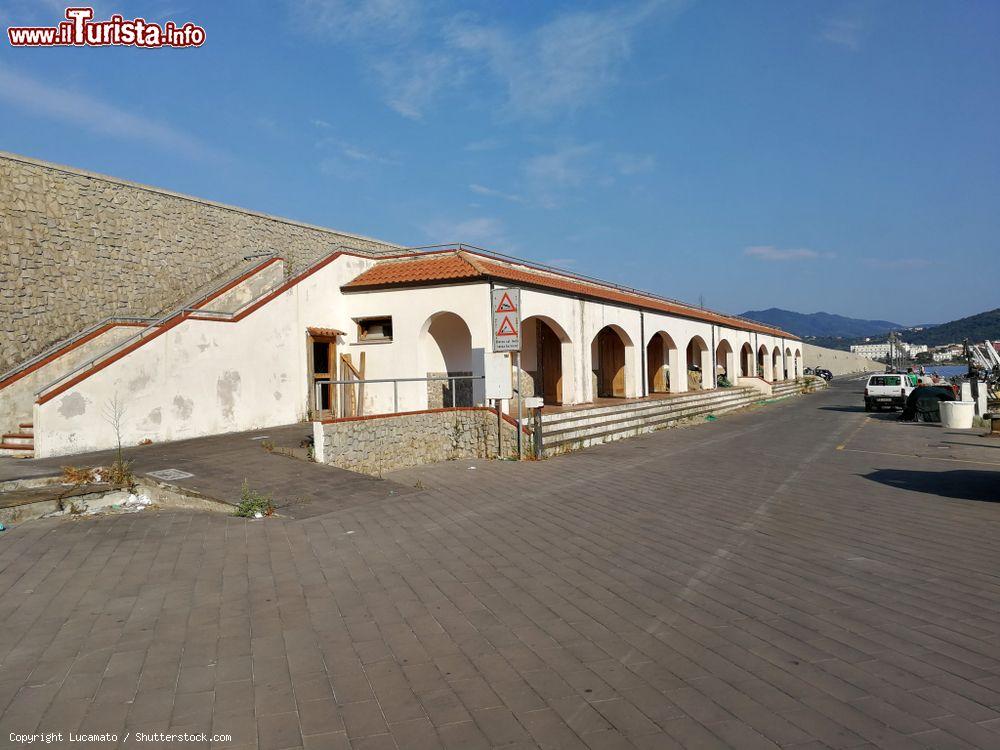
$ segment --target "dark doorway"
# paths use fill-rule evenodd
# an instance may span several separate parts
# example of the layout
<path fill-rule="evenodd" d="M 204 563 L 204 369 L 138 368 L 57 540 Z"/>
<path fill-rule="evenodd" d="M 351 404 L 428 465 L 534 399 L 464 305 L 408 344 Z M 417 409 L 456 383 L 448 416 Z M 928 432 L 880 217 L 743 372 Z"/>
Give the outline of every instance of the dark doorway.
<path fill-rule="evenodd" d="M 541 394 L 546 405 L 562 405 L 562 343 L 560 338 L 546 322 L 540 319 L 536 319 L 537 375 L 541 385 Z"/>
<path fill-rule="evenodd" d="M 596 338 L 597 358 L 597 396 L 602 397 L 625 397 L 625 348 L 624 343 L 618 333 L 610 327 L 604 327 L 598 334 Z"/>

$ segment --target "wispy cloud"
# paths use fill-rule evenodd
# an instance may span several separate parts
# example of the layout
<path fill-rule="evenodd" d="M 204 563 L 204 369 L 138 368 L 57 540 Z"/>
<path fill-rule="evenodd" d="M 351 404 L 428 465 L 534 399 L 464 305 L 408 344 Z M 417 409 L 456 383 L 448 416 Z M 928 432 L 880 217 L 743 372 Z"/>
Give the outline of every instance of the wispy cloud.
<path fill-rule="evenodd" d="M 194 137 L 167 124 L 140 115 L 80 91 L 58 87 L 0 65 L 0 99 L 15 107 L 54 120 L 79 126 L 99 135 L 136 141 L 195 159 L 222 159 L 222 154 Z"/>
<path fill-rule="evenodd" d="M 481 140 L 472 142 L 465 145 L 463 149 L 470 152 L 482 152 L 496 150 L 502 146 L 501 140 L 494 138 L 487 138 Z"/>
<path fill-rule="evenodd" d="M 858 18 L 828 18 L 823 21 L 821 36 L 825 41 L 854 51 L 859 48 L 865 32 L 865 24 Z"/>
<path fill-rule="evenodd" d="M 868 267 L 883 270 L 909 270 L 922 269 L 935 265 L 934 261 L 924 258 L 909 257 L 897 258 L 869 258 L 863 259 L 863 263 Z"/>
<path fill-rule="evenodd" d="M 452 20 L 445 28 L 445 38 L 450 47 L 466 53 L 505 88 L 507 109 L 512 115 L 542 120 L 558 113 L 571 112 L 592 103 L 617 81 L 623 65 L 630 55 L 633 36 L 640 25 L 655 13 L 679 9 L 682 3 L 670 0 L 649 0 L 643 3 L 616 7 L 602 11 L 572 11 L 559 14 L 547 22 L 531 30 L 515 29 L 499 24 L 488 24 L 467 16 Z"/>
<path fill-rule="evenodd" d="M 764 261 L 777 262 L 811 260 L 825 258 L 834 258 L 835 254 L 827 252 L 820 252 L 806 248 L 782 249 L 769 245 L 767 246 L 754 246 L 746 247 L 743 252 L 745 256 Z"/>
<path fill-rule="evenodd" d="M 518 194 L 508 193 L 475 183 L 469 184 L 469 189 L 476 194 L 492 197 L 500 198 L 507 201 L 518 203 L 523 203 L 525 199 Z"/>
<path fill-rule="evenodd" d="M 656 161 L 654 156 L 650 154 L 628 154 L 622 153 L 614 156 L 613 160 L 618 171 L 623 175 L 632 175 L 651 171 L 655 168 Z"/>
<path fill-rule="evenodd" d="M 503 221 L 495 217 L 483 216 L 459 220 L 435 219 L 425 224 L 420 228 L 430 240 L 436 242 L 464 242 L 510 253 L 514 248 L 508 237 Z"/>
<path fill-rule="evenodd" d="M 545 22 L 530 28 L 485 21 L 471 13 L 454 13 L 417 0 L 377 0 L 367 3 L 356 0 L 290 0 L 300 27 L 306 33 L 337 41 L 354 41 L 365 64 L 376 79 L 389 106 L 405 117 L 419 120 L 446 91 L 457 89 L 475 80 L 477 93 L 499 90 L 503 110 L 508 116 L 541 119 L 577 110 L 596 101 L 618 81 L 637 32 L 649 18 L 677 13 L 688 0 L 645 0 L 600 11 L 564 11 L 553 15 Z"/>

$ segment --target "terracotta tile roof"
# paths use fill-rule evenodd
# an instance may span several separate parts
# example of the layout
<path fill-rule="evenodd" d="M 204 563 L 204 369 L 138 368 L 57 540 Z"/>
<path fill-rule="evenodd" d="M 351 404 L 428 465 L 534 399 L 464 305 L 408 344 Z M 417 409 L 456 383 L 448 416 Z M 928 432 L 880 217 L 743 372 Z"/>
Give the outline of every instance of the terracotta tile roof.
<path fill-rule="evenodd" d="M 310 327 L 306 329 L 309 335 L 316 337 L 331 338 L 344 335 L 346 333 L 337 329 L 327 328 Z"/>
<path fill-rule="evenodd" d="M 417 255 L 407 258 L 380 261 L 341 288 L 345 291 L 356 291 L 479 280 L 502 280 L 537 288 L 550 289 L 566 293 L 700 320 L 730 327 L 794 339 L 798 337 L 776 328 L 650 295 L 601 284 L 569 275 L 498 260 L 463 250 L 449 252 Z"/>

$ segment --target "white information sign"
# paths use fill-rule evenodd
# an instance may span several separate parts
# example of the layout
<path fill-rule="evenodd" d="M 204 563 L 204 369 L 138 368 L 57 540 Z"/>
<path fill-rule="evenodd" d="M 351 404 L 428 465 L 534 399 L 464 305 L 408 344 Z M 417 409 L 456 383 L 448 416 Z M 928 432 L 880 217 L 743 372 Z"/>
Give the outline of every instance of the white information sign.
<path fill-rule="evenodd" d="M 510 400 L 513 396 L 513 390 L 511 354 L 507 352 L 485 354 L 485 399 L 490 400 Z"/>
<path fill-rule="evenodd" d="M 492 290 L 491 301 L 493 328 L 493 352 L 506 352 L 521 351 L 520 289 L 511 288 L 503 289 L 499 288 Z"/>

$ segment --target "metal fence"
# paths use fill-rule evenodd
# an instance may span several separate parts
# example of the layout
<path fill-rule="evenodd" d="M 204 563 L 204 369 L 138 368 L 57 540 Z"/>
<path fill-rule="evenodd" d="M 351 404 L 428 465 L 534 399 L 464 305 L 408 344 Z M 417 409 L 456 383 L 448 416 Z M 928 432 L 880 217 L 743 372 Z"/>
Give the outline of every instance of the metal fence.
<path fill-rule="evenodd" d="M 317 412 L 324 411 L 320 408 L 323 403 L 323 388 L 330 388 L 329 397 L 330 410 L 336 419 L 353 416 L 364 416 L 364 396 L 365 386 L 370 385 L 392 384 L 392 412 L 372 412 L 376 414 L 383 413 L 399 413 L 399 383 L 411 383 L 448 382 L 450 392 L 450 407 L 454 409 L 458 404 L 456 384 L 460 381 L 484 381 L 485 375 L 443 375 L 420 378 L 402 378 L 327 380 L 316 380 L 314 384 L 314 408 Z M 351 401 L 349 389 L 358 388 L 355 400 L 357 407 L 357 414 L 348 414 L 348 407 Z"/>

